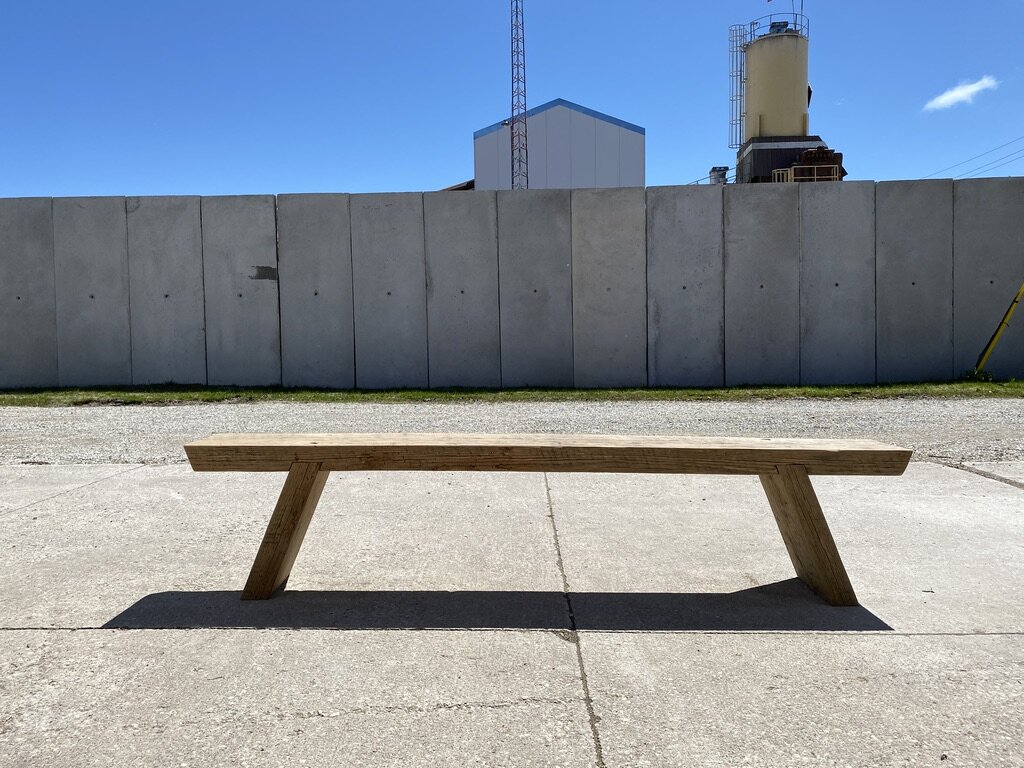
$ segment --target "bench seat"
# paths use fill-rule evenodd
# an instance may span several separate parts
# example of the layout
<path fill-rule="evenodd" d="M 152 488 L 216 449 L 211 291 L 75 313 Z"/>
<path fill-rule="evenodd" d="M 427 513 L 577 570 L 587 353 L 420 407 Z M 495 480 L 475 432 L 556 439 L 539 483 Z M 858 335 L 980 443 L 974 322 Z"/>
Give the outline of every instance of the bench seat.
<path fill-rule="evenodd" d="M 195 471 L 288 472 L 288 476 L 246 584 L 242 599 L 265 599 L 284 587 L 326 481 L 331 471 L 456 471 L 601 472 L 691 474 L 758 475 L 799 578 L 833 605 L 854 605 L 858 603 L 810 482 L 809 475 L 900 475 L 906 470 L 912 451 L 867 440 L 844 440 L 545 434 L 425 434 L 421 433 L 275 434 L 216 434 L 184 446 L 191 465 Z"/>

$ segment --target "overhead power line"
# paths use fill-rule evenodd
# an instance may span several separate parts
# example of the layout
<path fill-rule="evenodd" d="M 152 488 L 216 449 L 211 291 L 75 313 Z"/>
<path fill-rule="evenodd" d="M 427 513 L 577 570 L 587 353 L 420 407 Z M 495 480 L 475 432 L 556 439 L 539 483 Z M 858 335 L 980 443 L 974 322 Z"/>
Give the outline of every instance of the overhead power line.
<path fill-rule="evenodd" d="M 1024 149 L 1021 149 L 992 161 L 989 163 L 966 172 L 956 178 L 970 178 L 977 174 L 996 169 L 1017 161 L 1024 158 Z"/>
<path fill-rule="evenodd" d="M 931 178 L 941 173 L 961 166 L 999 150 L 1024 139 L 1024 134 L 1012 140 L 987 151 L 979 154 L 975 156 L 922 177 L 924 179 Z"/>

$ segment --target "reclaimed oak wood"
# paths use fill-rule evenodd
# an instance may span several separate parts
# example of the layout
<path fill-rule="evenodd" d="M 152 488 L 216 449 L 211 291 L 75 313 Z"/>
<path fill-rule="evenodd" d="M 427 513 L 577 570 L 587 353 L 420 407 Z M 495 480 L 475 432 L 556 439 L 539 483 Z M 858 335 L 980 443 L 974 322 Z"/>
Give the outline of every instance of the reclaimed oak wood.
<path fill-rule="evenodd" d="M 296 463 L 291 466 L 282 491 L 252 567 L 241 599 L 266 599 L 280 589 L 284 588 L 329 474 L 316 463 Z"/>
<path fill-rule="evenodd" d="M 780 465 L 776 474 L 761 474 L 760 479 L 796 573 L 810 588 L 832 605 L 851 606 L 859 604 L 806 471 L 803 467 L 795 465 Z"/>
<path fill-rule="evenodd" d="M 294 462 L 319 462 L 328 471 L 375 470 L 675 473 L 706 474 L 774 474 L 779 464 L 800 464 L 812 475 L 902 475 L 910 459 L 911 451 L 866 440 L 844 440 L 584 435 L 506 435 L 397 433 L 359 434 L 219 434 L 185 445 L 185 450 L 195 471 L 287 471 Z"/>
<path fill-rule="evenodd" d="M 857 605 L 857 600 L 808 476 L 813 475 L 900 475 L 906 470 L 912 451 L 867 440 L 842 440 L 587 435 L 502 435 L 385 433 L 381 434 L 221 434 L 187 444 L 185 449 L 194 471 L 288 471 L 288 476 L 247 581 L 242 599 L 265 599 L 284 587 L 330 472 L 379 470 L 673 473 L 759 475 L 797 575 L 827 602 L 838 606 Z"/>

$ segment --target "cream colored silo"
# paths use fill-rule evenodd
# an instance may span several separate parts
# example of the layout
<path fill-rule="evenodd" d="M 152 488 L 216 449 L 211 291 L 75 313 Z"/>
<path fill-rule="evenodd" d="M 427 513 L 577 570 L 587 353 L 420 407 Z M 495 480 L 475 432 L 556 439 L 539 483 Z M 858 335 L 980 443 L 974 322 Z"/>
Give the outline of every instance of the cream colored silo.
<path fill-rule="evenodd" d="M 808 37 L 789 28 L 787 31 L 772 32 L 756 38 L 747 44 L 745 50 L 745 96 L 744 143 L 755 137 L 804 136 L 809 135 L 808 114 Z"/>

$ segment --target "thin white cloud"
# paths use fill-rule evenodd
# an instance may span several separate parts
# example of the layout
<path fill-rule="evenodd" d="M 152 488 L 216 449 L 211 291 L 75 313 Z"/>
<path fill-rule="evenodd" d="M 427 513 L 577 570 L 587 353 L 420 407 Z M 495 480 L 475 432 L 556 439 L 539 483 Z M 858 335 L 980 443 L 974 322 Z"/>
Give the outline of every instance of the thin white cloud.
<path fill-rule="evenodd" d="M 947 90 L 929 101 L 924 107 L 924 111 L 932 111 L 946 109 L 962 103 L 972 103 L 976 95 L 983 91 L 997 88 L 999 82 L 991 76 L 987 75 L 972 83 L 963 83 Z"/>

